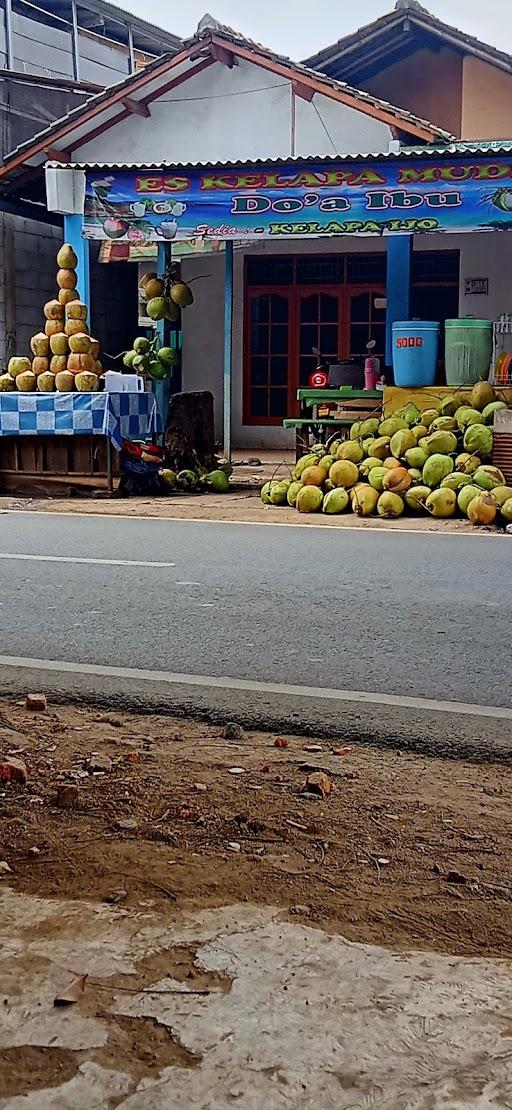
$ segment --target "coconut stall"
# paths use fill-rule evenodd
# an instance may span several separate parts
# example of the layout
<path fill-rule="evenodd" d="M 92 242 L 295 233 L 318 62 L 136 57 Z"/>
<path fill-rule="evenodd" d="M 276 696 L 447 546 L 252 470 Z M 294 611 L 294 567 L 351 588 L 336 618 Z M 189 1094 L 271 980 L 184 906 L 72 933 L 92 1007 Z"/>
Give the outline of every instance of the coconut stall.
<path fill-rule="evenodd" d="M 334 434 L 324 443 L 315 443 L 297 462 L 292 471 L 278 473 L 261 488 L 261 499 L 266 506 L 293 506 L 300 513 L 321 513 L 336 515 L 351 511 L 361 518 L 376 515 L 387 520 L 396 519 L 407 513 L 445 519 L 461 516 L 474 525 L 506 524 L 512 521 L 512 484 L 507 484 L 505 473 L 493 462 L 494 422 L 512 411 L 510 400 L 487 380 L 479 380 L 471 389 L 452 393 L 445 389 L 440 398 L 423 393 L 423 408 L 410 399 L 390 415 L 376 415 L 351 424 L 349 439 L 340 440 Z"/>
<path fill-rule="evenodd" d="M 16 354 L 9 359 L 6 372 L 0 374 L 0 467 L 3 489 L 43 486 L 52 492 L 67 487 L 105 487 L 112 494 L 116 474 L 120 474 L 119 491 L 125 494 L 146 492 L 163 495 L 211 489 L 221 493 L 229 489 L 229 467 L 217 464 L 211 449 L 207 467 L 201 458 L 182 449 L 172 455 L 172 443 L 162 444 L 163 425 L 156 390 L 167 383 L 178 358 L 176 348 L 163 345 L 159 332 L 136 336 L 132 349 L 117 355 L 118 369 L 104 369 L 99 340 L 90 334 L 87 304 L 81 299 L 78 284 L 78 258 L 71 243 L 62 244 L 56 256 L 56 296 L 42 306 L 42 329 L 30 338 L 30 354 Z M 150 321 L 170 320 L 177 324 L 181 309 L 191 304 L 194 296 L 185 283 L 148 272 L 142 288 Z"/>

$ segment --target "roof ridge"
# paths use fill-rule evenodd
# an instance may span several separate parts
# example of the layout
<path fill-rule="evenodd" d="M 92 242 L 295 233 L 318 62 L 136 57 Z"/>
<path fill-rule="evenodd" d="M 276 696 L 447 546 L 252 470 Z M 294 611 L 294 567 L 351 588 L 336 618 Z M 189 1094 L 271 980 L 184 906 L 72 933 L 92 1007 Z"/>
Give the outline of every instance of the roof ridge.
<path fill-rule="evenodd" d="M 304 64 L 322 64 L 328 55 L 342 50 L 344 44 L 350 46 L 368 34 L 385 28 L 394 22 L 398 22 L 405 17 L 423 26 L 432 25 L 436 28 L 459 39 L 461 46 L 472 46 L 482 52 L 488 54 L 490 58 L 499 59 L 504 62 L 512 69 L 512 55 L 461 30 L 455 26 L 447 23 L 424 7 L 416 0 L 397 0 L 394 9 L 387 12 L 352 32 L 344 36 L 313 54 L 304 60 Z"/>

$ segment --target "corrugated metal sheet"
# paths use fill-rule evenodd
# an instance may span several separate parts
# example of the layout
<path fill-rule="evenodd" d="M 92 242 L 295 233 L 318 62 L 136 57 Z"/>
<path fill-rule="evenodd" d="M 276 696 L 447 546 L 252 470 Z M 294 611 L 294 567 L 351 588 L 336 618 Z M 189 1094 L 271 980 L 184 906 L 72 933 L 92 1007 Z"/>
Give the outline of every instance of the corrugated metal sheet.
<path fill-rule="evenodd" d="M 478 143 L 457 142 L 424 146 L 413 146 L 401 147 L 399 151 L 322 156 L 315 155 L 298 157 L 214 162 L 196 162 L 180 163 L 164 161 L 154 162 L 94 162 L 60 163 L 56 161 L 50 161 L 45 164 L 54 167 L 61 165 L 75 169 L 110 170 L 128 170 L 132 171 L 172 169 L 212 169 L 217 168 L 232 169 L 289 165 L 311 165 L 348 163 L 361 161 L 400 161 L 406 159 L 444 158 L 512 154 L 512 141 L 491 141 Z"/>

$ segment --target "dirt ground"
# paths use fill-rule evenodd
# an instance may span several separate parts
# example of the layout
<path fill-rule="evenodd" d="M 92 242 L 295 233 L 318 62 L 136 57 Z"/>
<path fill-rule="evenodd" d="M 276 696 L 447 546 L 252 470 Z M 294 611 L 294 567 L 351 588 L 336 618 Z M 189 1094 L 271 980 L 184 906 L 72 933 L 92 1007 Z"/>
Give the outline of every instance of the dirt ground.
<path fill-rule="evenodd" d="M 286 907 L 292 919 L 358 941 L 471 955 L 508 956 L 512 945 L 512 855 L 509 843 L 512 770 L 502 765 L 444 761 L 359 746 L 339 749 L 333 740 L 286 736 L 276 745 L 276 735 L 249 733 L 225 740 L 222 727 L 163 716 L 111 712 L 87 706 L 50 705 L 45 713 L 29 712 L 22 702 L 0 702 L 0 762 L 10 754 L 27 762 L 28 783 L 0 782 L 0 858 L 12 871 L 0 866 L 0 881 L 19 892 L 134 906 L 204 908 L 244 902 Z M 307 775 L 324 770 L 332 782 L 332 794 L 323 798 L 303 793 Z M 69 809 L 55 803 L 62 783 L 76 785 L 78 796 Z"/>
<path fill-rule="evenodd" d="M 300 514 L 293 508 L 264 506 L 261 502 L 258 489 L 234 491 L 225 495 L 204 494 L 156 498 L 80 497 L 53 498 L 0 496 L 0 512 L 27 511 L 62 514 L 84 514 L 97 516 L 142 517 L 161 519 L 264 524 L 284 524 L 298 526 L 310 526 L 350 528 L 424 532 L 463 533 L 479 536 L 492 534 L 501 537 L 505 534 L 502 528 L 490 527 L 475 528 L 465 519 L 437 519 L 407 515 L 395 520 L 385 520 L 376 516 L 361 518 L 351 512 L 338 515 Z"/>

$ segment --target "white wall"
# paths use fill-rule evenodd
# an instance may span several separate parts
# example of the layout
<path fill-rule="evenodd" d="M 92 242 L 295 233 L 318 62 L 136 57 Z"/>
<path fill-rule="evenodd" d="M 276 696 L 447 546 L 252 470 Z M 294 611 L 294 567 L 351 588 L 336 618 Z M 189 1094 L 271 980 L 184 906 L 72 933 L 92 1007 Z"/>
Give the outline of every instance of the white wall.
<path fill-rule="evenodd" d="M 90 142 L 74 149 L 73 158 L 77 161 L 173 161 L 177 162 L 241 160 L 287 157 L 291 154 L 291 82 L 251 63 L 241 62 L 231 70 L 221 64 L 213 65 L 152 103 L 150 118 L 132 116 Z M 391 133 L 388 126 L 354 109 L 329 101 L 323 96 L 316 96 L 310 105 L 296 98 L 296 154 L 326 155 L 341 151 L 366 153 L 387 152 Z M 316 103 L 327 127 L 322 126 L 314 107 Z"/>
<path fill-rule="evenodd" d="M 194 284 L 195 302 L 193 308 L 183 313 L 184 348 L 183 355 L 183 385 L 185 389 L 212 389 L 215 399 L 216 435 L 222 438 L 223 310 L 224 254 L 188 258 L 181 266 L 186 281 L 199 274 L 208 276 Z M 502 312 L 512 312 L 512 236 L 496 233 L 416 236 L 414 248 L 422 251 L 457 250 L 461 252 L 459 314 L 494 319 Z M 233 438 L 235 446 L 275 449 L 291 448 L 294 436 L 279 427 L 244 426 L 242 420 L 243 314 L 243 259 L 246 254 L 306 254 L 374 252 L 385 247 L 381 241 L 347 236 L 324 241 L 262 242 L 256 246 L 235 250 L 234 261 L 233 376 Z M 464 277 L 489 277 L 489 296 L 464 296 Z"/>

